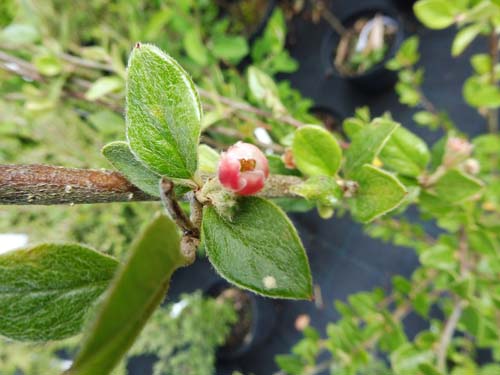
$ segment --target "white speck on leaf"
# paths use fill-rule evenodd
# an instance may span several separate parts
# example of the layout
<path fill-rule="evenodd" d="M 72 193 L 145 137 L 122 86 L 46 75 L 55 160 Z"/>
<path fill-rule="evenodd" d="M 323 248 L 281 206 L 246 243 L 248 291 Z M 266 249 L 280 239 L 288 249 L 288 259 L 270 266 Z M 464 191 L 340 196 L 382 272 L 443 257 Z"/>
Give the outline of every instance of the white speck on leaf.
<path fill-rule="evenodd" d="M 276 279 L 272 276 L 265 276 L 262 281 L 263 281 L 264 287 L 267 289 L 273 289 L 277 287 Z"/>

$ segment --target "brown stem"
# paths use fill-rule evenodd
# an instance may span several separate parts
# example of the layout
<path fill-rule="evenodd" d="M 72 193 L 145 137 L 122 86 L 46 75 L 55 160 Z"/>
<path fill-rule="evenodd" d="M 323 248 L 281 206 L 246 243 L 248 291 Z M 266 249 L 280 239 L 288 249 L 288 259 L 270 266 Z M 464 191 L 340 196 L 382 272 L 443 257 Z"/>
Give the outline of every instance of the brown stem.
<path fill-rule="evenodd" d="M 197 199 L 195 194 L 191 193 L 189 198 L 190 204 L 190 219 L 196 228 L 201 228 L 203 210 L 203 206 Z"/>
<path fill-rule="evenodd" d="M 179 227 L 184 233 L 184 234 L 188 234 L 199 238 L 199 229 L 194 225 L 180 206 L 176 198 L 174 188 L 174 183 L 163 176 L 160 183 L 161 200 L 169 214 Z"/>
<path fill-rule="evenodd" d="M 124 176 L 117 172 L 98 170 L 77 169 L 42 165 L 0 165 L 0 205 L 43 205 L 104 203 L 134 201 L 156 201 L 160 198 L 151 196 L 143 192 L 129 182 Z M 302 183 L 302 179 L 294 176 L 272 175 L 266 182 L 265 188 L 257 195 L 268 198 L 285 197 L 298 197 L 291 190 L 292 186 Z"/>
<path fill-rule="evenodd" d="M 263 117 L 272 118 L 287 124 L 298 128 L 305 124 L 301 122 L 288 115 L 278 116 L 268 111 L 255 107 L 243 102 L 226 97 L 220 95 L 214 92 L 208 91 L 199 87 L 197 89 L 201 97 L 214 100 L 229 106 L 234 109 L 252 113 Z"/>
<path fill-rule="evenodd" d="M 458 300 L 455 304 L 452 312 L 449 318 L 446 323 L 438 346 L 437 353 L 437 364 L 438 370 L 442 373 L 446 373 L 446 363 L 447 351 L 452 338 L 455 331 L 463 310 L 464 305 L 463 301 Z"/>
<path fill-rule="evenodd" d="M 496 86 L 497 82 L 496 73 L 496 66 L 498 62 L 499 49 L 498 44 L 499 44 L 498 35 L 495 29 L 495 25 L 492 25 L 493 29 L 490 36 L 489 44 L 491 64 L 490 77 L 490 83 Z M 491 133 L 498 133 L 498 108 L 489 108 L 487 114 L 488 128 Z"/>
<path fill-rule="evenodd" d="M 119 173 L 110 171 L 77 169 L 40 165 L 0 165 L 0 204 L 47 205 L 62 204 L 100 203 L 134 201 L 147 201 L 157 199 L 143 192 L 133 185 Z"/>
<path fill-rule="evenodd" d="M 167 211 L 172 219 L 183 232 L 180 246 L 182 253 L 188 261 L 188 265 L 195 261 L 196 251 L 200 242 L 200 227 L 195 225 L 181 208 L 176 198 L 174 188 L 174 183 L 164 177 L 163 177 L 160 182 L 161 199 Z"/>
<path fill-rule="evenodd" d="M 314 4 L 321 7 L 320 11 L 321 15 L 324 19 L 335 31 L 335 32 L 341 36 L 345 34 L 346 30 L 342 23 L 328 8 L 324 3 L 318 3 L 317 1 L 313 1 L 313 6 Z"/>
<path fill-rule="evenodd" d="M 446 361 L 448 348 L 450 344 L 458 324 L 460 318 L 466 303 L 466 301 L 455 295 L 455 301 L 453 310 L 444 327 L 437 349 L 437 366 L 439 371 L 445 374 L 447 370 Z M 458 254 L 460 266 L 460 278 L 464 279 L 469 271 L 470 265 L 468 253 L 468 249 L 466 232 L 464 228 L 461 228 L 459 235 L 459 241 Z"/>

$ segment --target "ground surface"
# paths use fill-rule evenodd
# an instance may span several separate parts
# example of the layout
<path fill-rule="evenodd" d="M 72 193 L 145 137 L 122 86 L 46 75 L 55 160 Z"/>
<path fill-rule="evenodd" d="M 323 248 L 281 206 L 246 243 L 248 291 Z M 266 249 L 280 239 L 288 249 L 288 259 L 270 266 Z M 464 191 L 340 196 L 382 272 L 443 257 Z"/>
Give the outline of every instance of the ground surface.
<path fill-rule="evenodd" d="M 327 323 L 339 317 L 332 304 L 335 299 L 345 300 L 349 294 L 379 286 L 389 289 L 391 277 L 397 274 L 409 276 L 417 265 L 417 259 L 412 250 L 393 246 L 371 239 L 364 234 L 361 226 L 352 222 L 349 217 L 322 220 L 313 212 L 308 214 L 297 214 L 292 217 L 297 226 L 309 255 L 315 284 L 319 284 L 324 302 L 323 308 L 317 308 L 313 302 L 277 301 L 277 307 L 279 316 L 278 323 L 270 339 L 257 351 L 236 362 L 220 364 L 218 375 L 226 374 L 228 370 L 237 369 L 247 374 L 270 375 L 277 369 L 273 359 L 274 355 L 289 352 L 291 347 L 302 336 L 294 327 L 296 316 L 304 313 L 311 316 L 312 325 L 323 332 Z M 288 77 L 293 86 L 322 106 L 330 108 L 347 116 L 358 106 L 368 105 L 375 116 L 389 110 L 395 119 L 431 142 L 437 138 L 438 134 L 428 132 L 413 123 L 412 116 L 415 111 L 399 104 L 396 94 L 392 90 L 374 95 L 367 95 L 347 82 L 336 77 L 325 78 L 325 67 L 320 58 L 322 40 L 329 27 L 325 24 L 315 25 L 298 20 L 292 29 L 293 43 L 290 47 L 291 54 L 301 63 L 299 71 Z M 407 35 L 418 34 L 421 38 L 421 60 L 426 72 L 424 91 L 437 107 L 445 109 L 463 132 L 474 135 L 485 131 L 485 122 L 462 100 L 461 91 L 464 80 L 471 73 L 469 61 L 471 53 L 486 49 L 487 40 L 479 40 L 458 59 L 453 59 L 449 53 L 455 30 L 431 31 L 418 24 L 411 16 L 402 14 Z M 204 288 L 217 278 L 211 266 L 204 261 L 199 261 L 187 271 L 181 270 L 174 275 L 171 286 L 172 300 L 180 293 Z M 378 5 L 387 6 L 388 2 L 371 0 L 359 1 L 335 0 L 333 10 L 339 17 L 345 16 L 356 9 Z M 405 322 L 409 334 L 413 335 L 425 323 L 411 315 Z M 142 363 L 133 364 L 141 374 L 146 373 Z"/>

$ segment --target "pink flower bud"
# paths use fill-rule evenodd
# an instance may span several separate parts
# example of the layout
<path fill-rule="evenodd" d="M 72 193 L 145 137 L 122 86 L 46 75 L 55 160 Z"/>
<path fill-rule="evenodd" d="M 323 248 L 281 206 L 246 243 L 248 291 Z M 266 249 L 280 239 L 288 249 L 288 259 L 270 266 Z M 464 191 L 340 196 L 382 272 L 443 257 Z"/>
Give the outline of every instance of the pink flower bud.
<path fill-rule="evenodd" d="M 248 143 L 238 142 L 221 155 L 218 167 L 218 175 L 220 183 L 226 188 L 235 192 L 240 195 L 252 195 L 258 192 L 264 187 L 264 183 L 269 174 L 269 170 L 268 161 L 266 157 L 258 147 Z"/>
<path fill-rule="evenodd" d="M 465 139 L 457 137 L 450 137 L 447 141 L 445 149 L 445 153 L 443 162 L 446 167 L 452 167 L 463 161 L 469 157 L 472 153 L 473 145 Z"/>
<path fill-rule="evenodd" d="M 450 137 L 447 141 L 447 142 L 446 146 L 448 151 L 457 154 L 465 155 L 469 156 L 471 154 L 473 146 L 465 139 L 457 137 Z"/>

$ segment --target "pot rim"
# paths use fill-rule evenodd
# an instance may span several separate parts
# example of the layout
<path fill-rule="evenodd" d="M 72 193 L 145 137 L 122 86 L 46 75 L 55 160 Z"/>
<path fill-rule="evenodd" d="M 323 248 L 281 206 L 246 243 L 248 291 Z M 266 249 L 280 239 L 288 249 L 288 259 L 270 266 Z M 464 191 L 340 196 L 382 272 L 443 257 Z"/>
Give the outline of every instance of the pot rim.
<path fill-rule="evenodd" d="M 339 34 L 334 30 L 330 29 L 323 38 L 321 45 L 321 59 L 324 67 L 324 71 L 332 74 L 343 79 L 356 79 L 369 76 L 373 73 L 378 71 L 385 70 L 385 63 L 395 55 L 401 44 L 404 38 L 404 33 L 403 24 L 398 15 L 391 9 L 384 7 L 368 7 L 370 8 L 359 9 L 340 19 L 342 25 L 347 27 L 351 25 L 358 19 L 363 16 L 372 16 L 376 14 L 381 14 L 394 20 L 397 25 L 395 36 L 388 51 L 385 55 L 382 61 L 374 65 L 369 69 L 360 74 L 352 75 L 343 75 L 338 71 L 333 62 L 333 58 L 339 39 Z"/>

